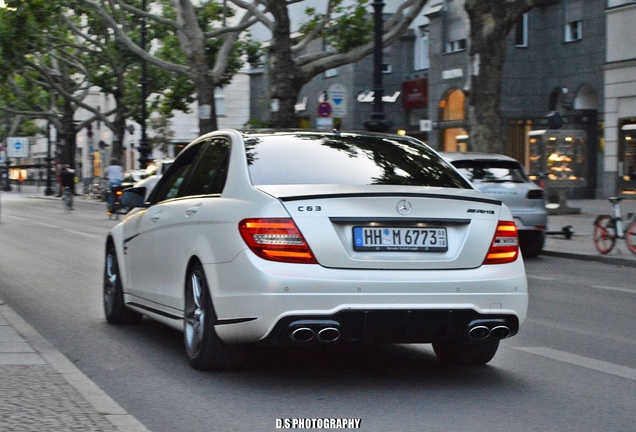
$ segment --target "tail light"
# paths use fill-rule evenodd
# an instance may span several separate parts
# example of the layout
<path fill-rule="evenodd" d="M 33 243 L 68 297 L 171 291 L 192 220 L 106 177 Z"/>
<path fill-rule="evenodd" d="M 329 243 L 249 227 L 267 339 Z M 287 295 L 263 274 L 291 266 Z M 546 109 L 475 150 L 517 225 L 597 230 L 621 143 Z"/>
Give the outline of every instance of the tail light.
<path fill-rule="evenodd" d="M 519 245 L 517 229 L 515 223 L 511 221 L 499 221 L 494 237 L 483 264 L 500 264 L 512 262 L 517 259 L 519 252 Z"/>
<path fill-rule="evenodd" d="M 115 193 L 115 194 L 117 197 L 121 197 L 123 194 L 123 190 L 117 190 Z"/>
<path fill-rule="evenodd" d="M 290 218 L 268 219 L 245 219 L 239 223 L 239 230 L 242 237 L 252 252 L 263 259 L 281 262 L 294 263 L 317 264 L 315 257 L 294 222 Z"/>

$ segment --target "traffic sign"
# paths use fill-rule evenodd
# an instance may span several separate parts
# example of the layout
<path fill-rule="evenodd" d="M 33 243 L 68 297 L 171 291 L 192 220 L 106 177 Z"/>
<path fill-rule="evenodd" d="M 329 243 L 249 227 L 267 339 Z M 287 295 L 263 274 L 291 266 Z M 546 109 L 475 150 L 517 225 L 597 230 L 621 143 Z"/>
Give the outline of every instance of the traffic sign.
<path fill-rule="evenodd" d="M 29 137 L 9 137 L 7 140 L 7 157 L 12 158 L 27 158 L 29 155 Z"/>
<path fill-rule="evenodd" d="M 330 103 L 326 102 L 322 102 L 320 103 L 319 103 L 317 108 L 317 112 L 320 117 L 328 117 L 330 116 L 332 112 L 332 108 Z"/>
<path fill-rule="evenodd" d="M 328 94 L 329 100 L 332 106 L 332 115 L 338 117 L 342 117 L 346 116 L 347 112 L 347 91 L 346 87 L 341 84 L 337 83 L 330 86 L 328 90 Z"/>

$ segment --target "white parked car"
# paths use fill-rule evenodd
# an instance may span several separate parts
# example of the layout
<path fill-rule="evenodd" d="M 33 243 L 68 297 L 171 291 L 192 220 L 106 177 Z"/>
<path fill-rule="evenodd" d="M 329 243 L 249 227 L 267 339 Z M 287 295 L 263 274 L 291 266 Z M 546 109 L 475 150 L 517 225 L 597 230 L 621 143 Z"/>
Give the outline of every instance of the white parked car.
<path fill-rule="evenodd" d="M 547 214 L 544 190 L 529 179 L 522 165 L 515 159 L 504 155 L 485 153 L 456 153 L 446 152 L 440 154 L 450 162 L 479 190 L 500 200 L 510 208 L 518 229 L 521 249 L 524 257 L 537 257 L 542 251 L 544 246 L 547 224 Z"/>
<path fill-rule="evenodd" d="M 249 345 L 327 344 L 363 341 L 378 343 L 431 343 L 441 362 L 484 365 L 495 355 L 500 340 L 516 334 L 526 318 L 528 299 L 526 277 L 512 214 L 503 203 L 474 189 L 452 166 L 419 140 L 394 135 L 299 131 L 248 131 L 222 130 L 200 137 L 183 150 L 146 200 L 144 187 L 125 191 L 125 205 L 136 208 L 107 234 L 103 296 L 107 322 L 118 324 L 139 322 L 143 314 L 183 331 L 187 357 L 194 369 L 236 368 Z"/>

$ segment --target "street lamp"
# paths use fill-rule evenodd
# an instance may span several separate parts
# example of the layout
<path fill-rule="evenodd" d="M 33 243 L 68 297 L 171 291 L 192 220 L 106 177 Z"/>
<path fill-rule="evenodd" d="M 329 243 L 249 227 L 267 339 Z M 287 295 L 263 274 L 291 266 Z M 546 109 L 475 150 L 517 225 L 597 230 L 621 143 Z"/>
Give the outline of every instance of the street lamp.
<path fill-rule="evenodd" d="M 150 148 L 147 142 L 146 125 L 146 119 L 147 111 L 146 113 L 147 85 L 147 65 L 145 59 L 142 58 L 141 69 L 141 136 L 139 150 L 140 155 L 139 158 L 140 168 L 145 169 L 149 160 L 148 156 L 150 152 Z M 146 17 L 143 15 L 141 25 L 141 46 L 142 50 L 146 51 Z M 142 9 L 145 14 L 146 11 L 146 0 L 142 0 Z"/>
<path fill-rule="evenodd" d="M 383 16 L 382 16 L 384 4 L 382 0 L 375 0 L 373 4 L 374 10 L 374 88 L 374 93 L 373 112 L 370 120 L 364 123 L 367 130 L 374 132 L 387 132 L 392 126 L 391 122 L 386 122 L 383 110 L 383 97 L 384 89 L 382 81 L 383 49 L 382 37 L 383 35 Z"/>
<path fill-rule="evenodd" d="M 47 196 L 50 196 L 54 194 L 54 190 L 52 186 L 52 169 L 51 164 L 52 160 L 51 151 L 51 128 L 52 126 L 50 120 L 47 123 L 47 155 L 45 159 L 46 161 L 46 187 L 43 193 Z"/>

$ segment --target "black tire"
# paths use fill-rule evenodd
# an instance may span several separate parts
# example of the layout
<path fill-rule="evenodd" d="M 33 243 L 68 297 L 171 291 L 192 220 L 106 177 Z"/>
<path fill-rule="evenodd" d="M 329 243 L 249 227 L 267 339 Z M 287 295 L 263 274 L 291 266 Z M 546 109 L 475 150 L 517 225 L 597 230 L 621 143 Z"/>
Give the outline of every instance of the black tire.
<path fill-rule="evenodd" d="M 113 244 L 109 243 L 106 250 L 103 287 L 103 300 L 105 316 L 107 321 L 112 324 L 133 324 L 137 323 L 141 320 L 142 315 L 126 307 L 123 296 L 123 289 L 118 264 L 115 248 Z"/>
<path fill-rule="evenodd" d="M 221 341 L 215 330 L 216 314 L 214 310 L 206 278 L 202 267 L 198 262 L 191 266 L 187 274 L 185 285 L 184 330 L 184 342 L 187 357 L 192 367 L 199 370 L 210 370 L 233 369 L 240 367 L 244 352 L 242 347 L 228 345 Z"/>
<path fill-rule="evenodd" d="M 499 340 L 462 341 L 451 339 L 435 342 L 432 344 L 438 360 L 445 364 L 452 365 L 474 366 L 487 364 L 492 359 L 498 350 Z"/>
<path fill-rule="evenodd" d="M 544 237 L 543 236 L 536 238 L 528 239 L 520 244 L 522 253 L 524 257 L 531 258 L 537 257 L 542 253 L 544 245 Z"/>
<path fill-rule="evenodd" d="M 616 230 L 614 220 L 608 215 L 599 215 L 594 222 L 593 239 L 595 246 L 599 253 L 603 254 L 607 254 L 614 248 L 616 241 Z"/>

